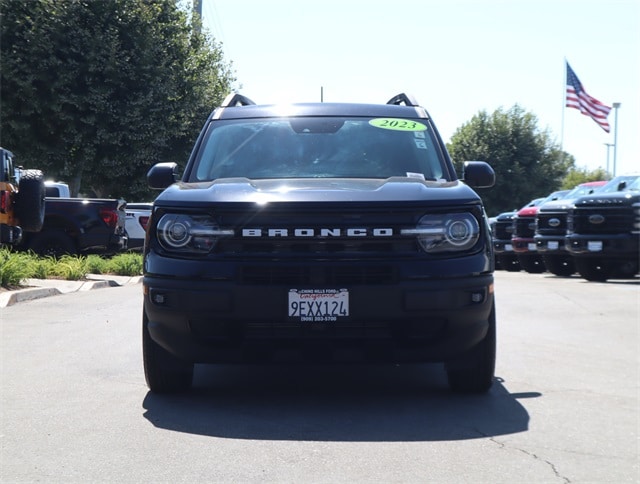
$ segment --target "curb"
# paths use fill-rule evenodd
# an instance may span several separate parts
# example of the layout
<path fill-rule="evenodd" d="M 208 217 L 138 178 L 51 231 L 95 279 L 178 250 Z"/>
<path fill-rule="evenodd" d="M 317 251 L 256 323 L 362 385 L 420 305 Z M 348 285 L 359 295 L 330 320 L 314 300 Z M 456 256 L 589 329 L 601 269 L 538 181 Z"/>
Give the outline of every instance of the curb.
<path fill-rule="evenodd" d="M 22 302 L 48 297 L 75 292 L 81 292 L 110 287 L 119 287 L 131 284 L 137 284 L 141 282 L 142 276 L 131 277 L 123 276 L 106 276 L 89 274 L 86 281 L 45 280 L 41 279 L 26 279 L 27 284 L 33 287 L 11 291 L 0 294 L 0 307 L 7 307 Z"/>
<path fill-rule="evenodd" d="M 22 302 L 47 297 L 62 294 L 57 288 L 29 288 L 0 294 L 0 307 L 6 307 Z"/>

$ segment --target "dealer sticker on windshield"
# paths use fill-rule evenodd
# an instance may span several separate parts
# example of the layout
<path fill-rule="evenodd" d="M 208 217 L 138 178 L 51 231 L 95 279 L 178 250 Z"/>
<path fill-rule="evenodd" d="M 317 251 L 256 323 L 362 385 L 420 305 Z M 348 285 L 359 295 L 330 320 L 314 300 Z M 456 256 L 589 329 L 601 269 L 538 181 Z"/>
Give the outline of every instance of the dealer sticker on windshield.
<path fill-rule="evenodd" d="M 290 289 L 288 295 L 288 317 L 297 319 L 302 322 L 334 322 L 349 316 L 349 293 L 347 289 Z"/>
<path fill-rule="evenodd" d="M 409 119 L 387 118 L 376 118 L 369 121 L 370 125 L 375 127 L 392 130 L 401 131 L 425 131 L 428 127 L 421 123 Z"/>

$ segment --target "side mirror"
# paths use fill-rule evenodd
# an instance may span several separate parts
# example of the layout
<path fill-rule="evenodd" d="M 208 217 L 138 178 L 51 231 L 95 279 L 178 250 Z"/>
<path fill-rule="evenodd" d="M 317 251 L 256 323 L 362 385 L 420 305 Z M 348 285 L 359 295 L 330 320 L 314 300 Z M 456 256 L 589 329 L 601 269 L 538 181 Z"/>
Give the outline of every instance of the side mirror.
<path fill-rule="evenodd" d="M 462 180 L 468 185 L 473 188 L 487 188 L 492 187 L 495 183 L 495 173 L 491 166 L 487 163 L 482 161 L 465 161 L 463 167 Z"/>
<path fill-rule="evenodd" d="M 151 167 L 147 174 L 147 181 L 150 188 L 162 190 L 168 187 L 179 180 L 178 169 L 178 164 L 171 162 L 166 162 L 164 163 L 159 163 Z"/>

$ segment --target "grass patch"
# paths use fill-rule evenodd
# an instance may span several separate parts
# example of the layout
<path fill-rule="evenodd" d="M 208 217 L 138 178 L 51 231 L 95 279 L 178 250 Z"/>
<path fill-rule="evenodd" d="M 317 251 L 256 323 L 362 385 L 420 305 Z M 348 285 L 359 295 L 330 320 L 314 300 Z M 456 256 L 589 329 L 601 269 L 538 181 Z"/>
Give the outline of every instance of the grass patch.
<path fill-rule="evenodd" d="M 142 257 L 140 254 L 132 253 L 124 253 L 113 257 L 107 261 L 107 273 L 125 276 L 134 276 L 141 275 L 143 270 Z"/>
<path fill-rule="evenodd" d="M 69 280 L 80 280 L 84 278 L 88 272 L 87 270 L 86 257 L 62 256 L 55 264 L 53 268 L 54 275 L 62 279 Z"/>
<path fill-rule="evenodd" d="M 96 274 L 103 274 L 108 273 L 108 261 L 98 255 L 93 254 L 86 257 L 86 267 L 87 273 Z"/>
<path fill-rule="evenodd" d="M 18 286 L 26 279 L 32 277 L 34 271 L 31 257 L 25 253 L 14 253 L 8 249 L 0 249 L 0 285 L 5 287 Z"/>
<path fill-rule="evenodd" d="M 10 248 L 2 247 L 0 251 L 0 286 L 7 288 L 22 285 L 26 279 L 31 278 L 43 279 L 54 278 L 69 280 L 81 280 L 88 274 L 111 274 L 132 277 L 142 275 L 142 255 L 138 253 L 124 253 L 111 257 L 103 257 L 98 255 L 78 256 L 64 256 L 60 258 L 46 257 L 40 257 L 30 252 L 15 251 Z"/>

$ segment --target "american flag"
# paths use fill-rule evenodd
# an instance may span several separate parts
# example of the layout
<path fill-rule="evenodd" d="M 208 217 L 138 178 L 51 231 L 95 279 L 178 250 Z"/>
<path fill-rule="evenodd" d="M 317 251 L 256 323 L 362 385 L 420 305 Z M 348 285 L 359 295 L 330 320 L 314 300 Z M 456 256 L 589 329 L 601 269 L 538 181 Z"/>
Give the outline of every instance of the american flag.
<path fill-rule="evenodd" d="M 606 105 L 587 94 L 578 78 L 570 66 L 567 61 L 566 66 L 566 107 L 579 109 L 582 114 L 589 116 L 608 133 L 611 129 L 607 119 L 608 115 L 612 108 Z"/>

